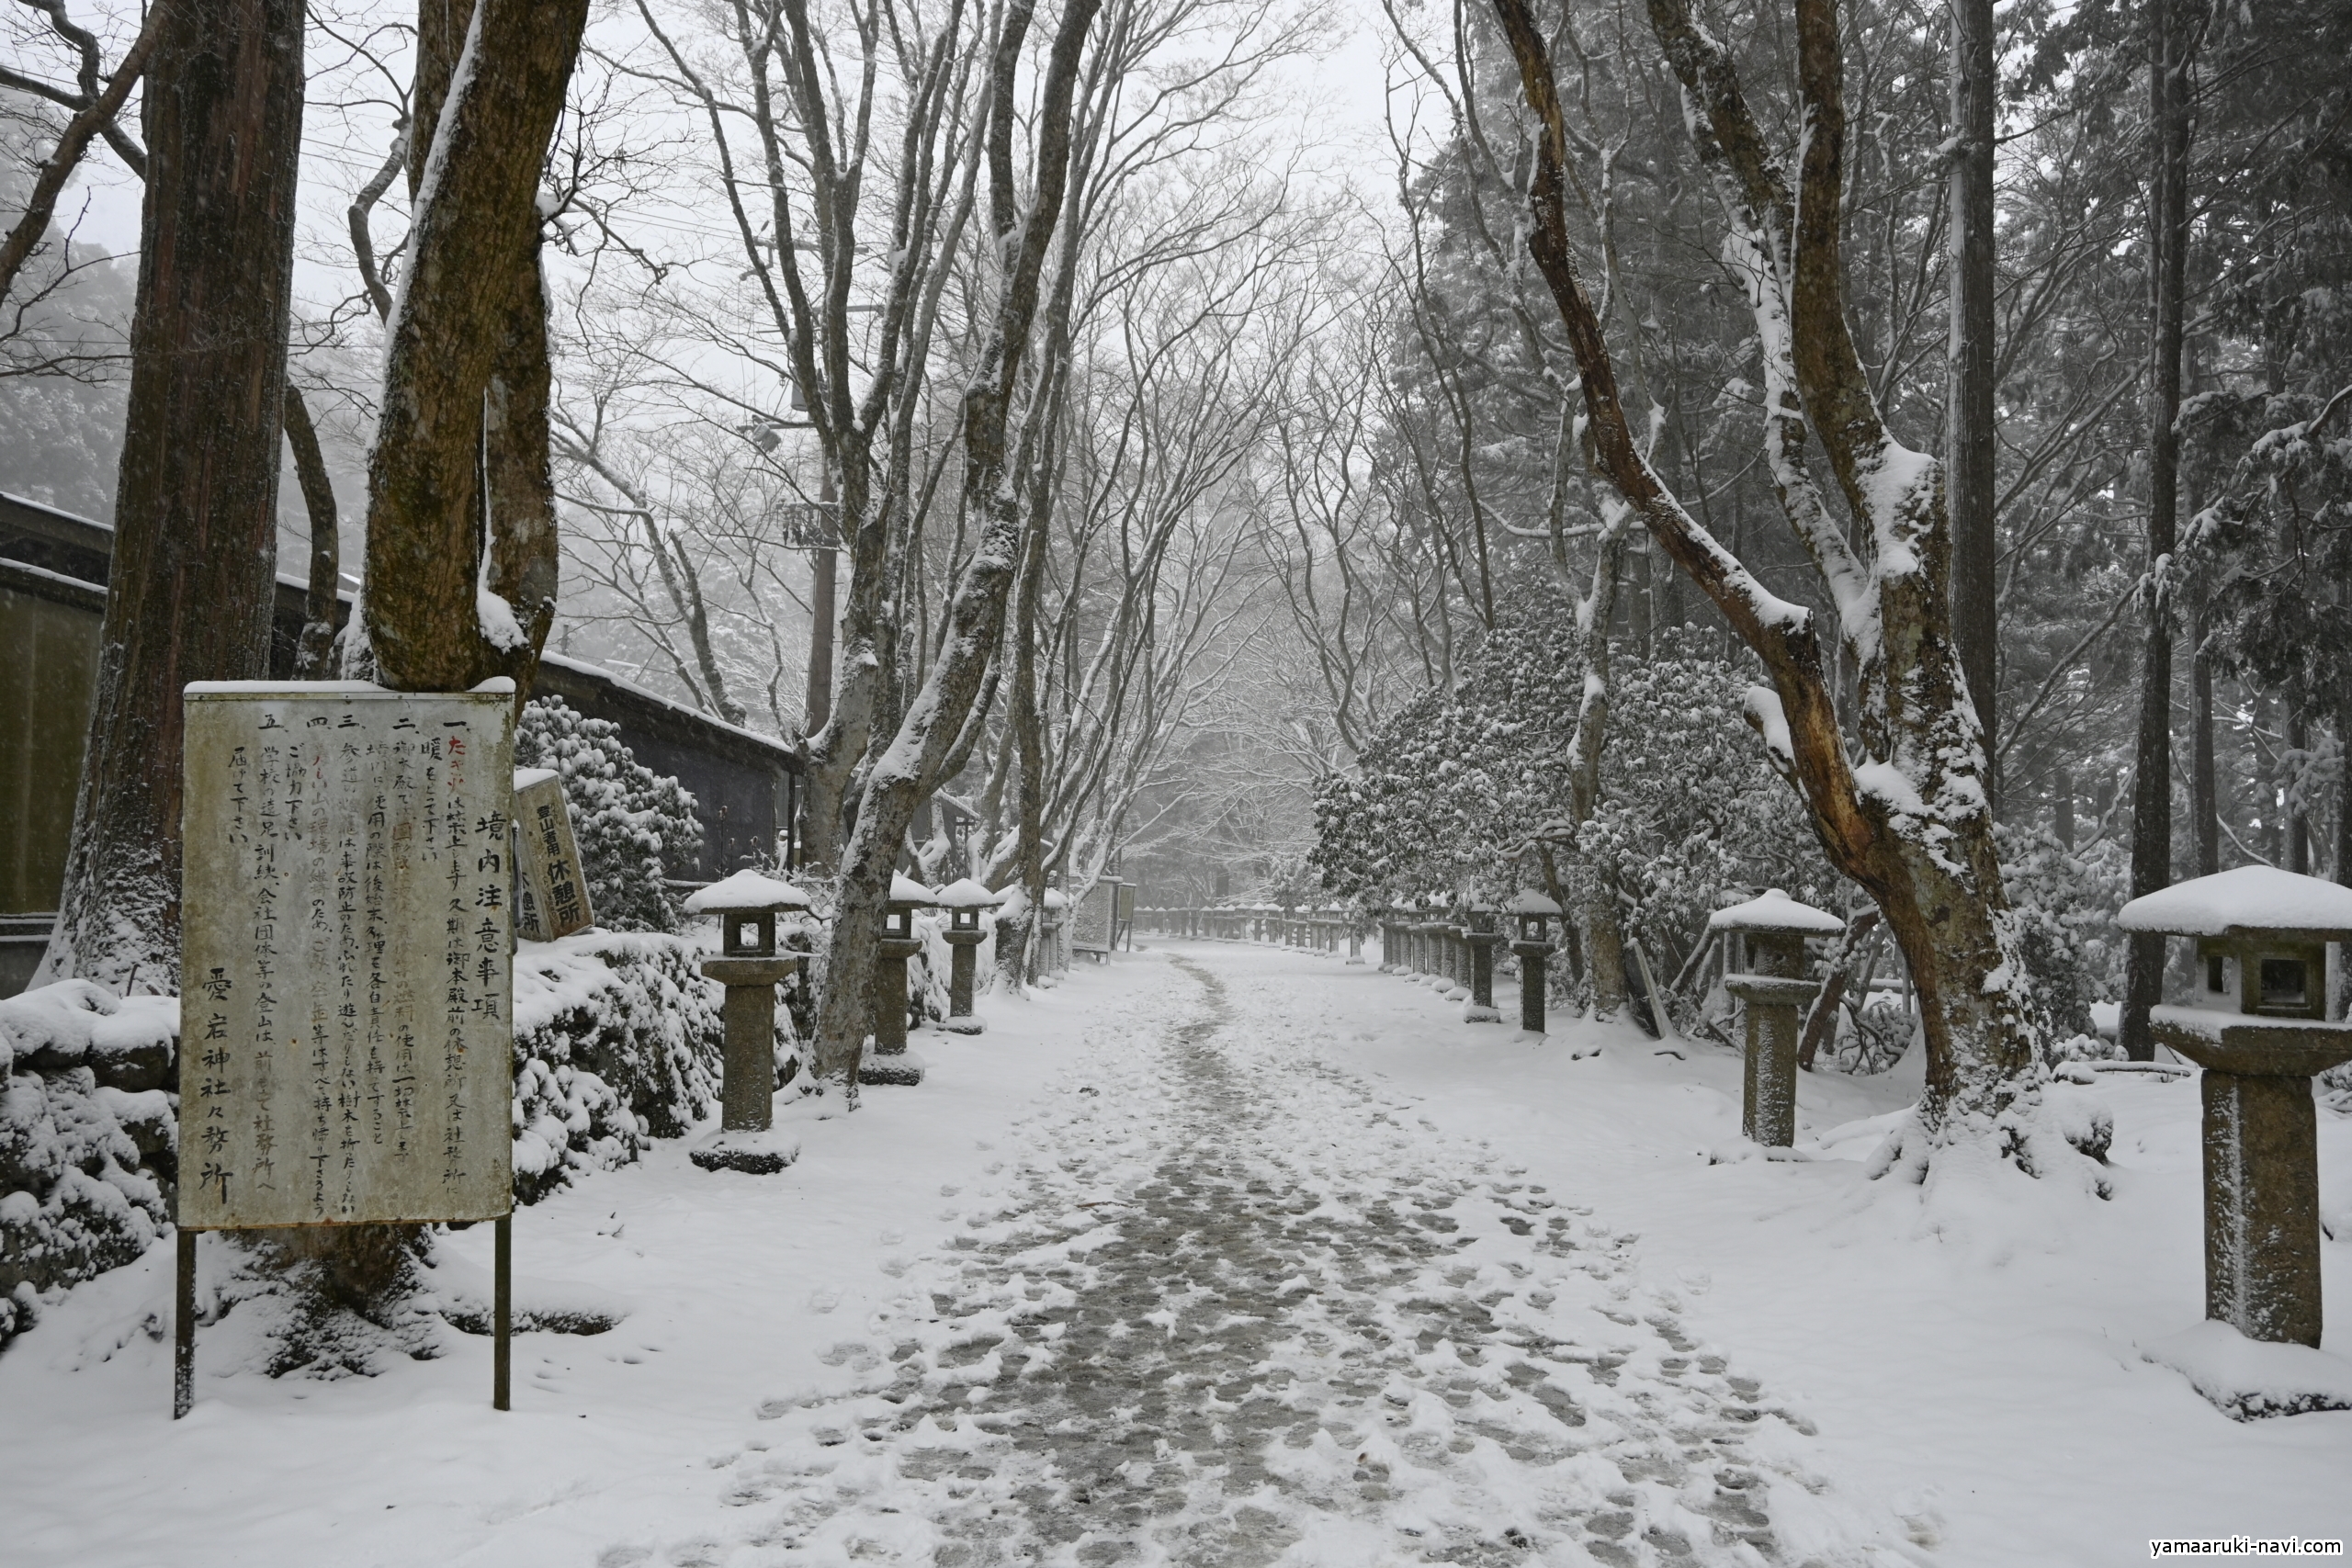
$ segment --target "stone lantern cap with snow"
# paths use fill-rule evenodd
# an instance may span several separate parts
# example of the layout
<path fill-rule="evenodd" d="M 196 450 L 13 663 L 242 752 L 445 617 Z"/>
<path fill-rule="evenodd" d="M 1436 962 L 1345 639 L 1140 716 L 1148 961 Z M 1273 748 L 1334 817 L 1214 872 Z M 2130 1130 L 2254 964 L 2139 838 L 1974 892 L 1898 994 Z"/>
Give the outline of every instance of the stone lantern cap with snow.
<path fill-rule="evenodd" d="M 973 878 L 966 877 L 954 882 L 940 889 L 935 897 L 935 904 L 950 912 L 950 933 L 971 933 L 978 938 L 981 910 L 1001 905 L 1001 897 Z"/>
<path fill-rule="evenodd" d="M 915 909 L 936 907 L 939 899 L 932 889 L 902 874 L 894 873 L 886 901 L 883 935 L 888 939 L 912 940 L 912 918 Z"/>
<path fill-rule="evenodd" d="M 807 896 L 790 884 L 752 870 L 744 870 L 691 894 L 683 904 L 688 915 L 716 914 L 720 925 L 722 953 L 726 957 L 766 958 L 776 954 L 775 925 L 778 915 L 788 910 L 805 911 L 812 908 Z"/>
<path fill-rule="evenodd" d="M 1559 904 L 1545 895 L 1530 889 L 1523 889 L 1509 900 L 1505 908 L 1517 922 L 1519 942 L 1532 944 L 1548 944 L 1548 920 L 1564 913 Z"/>
<path fill-rule="evenodd" d="M 2152 1009 L 2151 1027 L 2160 1041 L 2202 1066 L 2240 1072 L 2313 1075 L 2352 1057 L 2352 1024 L 2327 1021 L 2325 945 L 2352 942 L 2352 887 L 2258 864 L 2192 879 L 2127 903 L 2117 919 L 2127 932 L 2192 938 L 2198 944 L 2200 992 L 2197 1005 Z"/>

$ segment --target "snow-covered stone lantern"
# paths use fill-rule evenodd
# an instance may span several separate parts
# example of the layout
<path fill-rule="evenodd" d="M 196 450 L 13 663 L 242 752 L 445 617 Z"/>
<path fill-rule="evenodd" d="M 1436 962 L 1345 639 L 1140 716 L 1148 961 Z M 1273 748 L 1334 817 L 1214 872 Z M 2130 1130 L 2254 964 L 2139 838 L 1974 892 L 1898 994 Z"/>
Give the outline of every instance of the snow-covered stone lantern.
<path fill-rule="evenodd" d="M 1417 980 L 1425 983 L 1433 982 L 1438 963 L 1438 934 L 1442 923 L 1433 919 L 1425 895 L 1417 904 L 1416 919 L 1409 928 L 1414 940 L 1411 973 Z"/>
<path fill-rule="evenodd" d="M 1062 942 L 1068 918 L 1069 897 L 1060 888 L 1049 886 L 1044 891 L 1040 919 L 1040 942 L 1046 967 L 1057 972 L 1069 966 Z"/>
<path fill-rule="evenodd" d="M 1804 976 L 1806 939 L 1838 934 L 1845 927 L 1839 917 L 1796 901 L 1776 887 L 1753 900 L 1714 912 L 1709 929 L 1745 943 L 1746 954 L 1740 971 L 1725 976 L 1725 988 L 1744 1004 L 1743 1133 L 1755 1143 L 1770 1147 L 1791 1147 L 1795 1132 L 1795 1092 L 1801 1010 L 1818 991 L 1818 983 Z"/>
<path fill-rule="evenodd" d="M 1560 906 L 1547 896 L 1532 890 L 1521 890 L 1508 902 L 1505 908 L 1514 920 L 1517 934 L 1511 947 L 1521 964 L 1521 1030 L 1539 1036 L 1545 1032 L 1545 962 L 1552 949 L 1547 922 L 1562 913 Z"/>
<path fill-rule="evenodd" d="M 956 880 L 939 891 L 936 903 L 949 911 L 949 928 L 944 934 L 952 950 L 949 1015 L 943 1027 L 953 1033 L 976 1034 L 985 1032 L 986 1021 L 974 1014 L 972 999 L 976 948 L 987 936 L 981 929 L 981 910 L 997 906 L 1001 897 L 969 877 Z"/>
<path fill-rule="evenodd" d="M 1442 993 L 1450 1000 L 1467 1000 L 1470 995 L 1469 980 L 1468 946 L 1464 939 L 1466 934 L 1465 911 L 1459 904 L 1443 911 L 1437 928 L 1441 949 L 1442 969 Z"/>
<path fill-rule="evenodd" d="M 747 869 L 689 895 L 683 908 L 691 916 L 715 915 L 719 926 L 721 954 L 701 962 L 702 974 L 725 986 L 721 1127 L 719 1134 L 689 1152 L 691 1160 L 701 1168 L 770 1175 L 786 1168 L 798 1153 L 797 1142 L 777 1139 L 773 1134 L 775 1029 L 775 987 L 805 964 L 807 954 L 777 952 L 776 921 L 781 915 L 809 910 L 809 898 L 786 882 Z"/>
<path fill-rule="evenodd" d="M 2125 904 L 2117 919 L 2126 931 L 2196 939 L 2201 990 L 2193 1005 L 2153 1008 L 2150 1021 L 2156 1039 L 2202 1069 L 2206 1315 L 2254 1339 L 2318 1347 L 2322 1329 L 2321 1257 L 2313 1077 L 2352 1058 L 2352 1022 L 2327 1019 L 2326 943 L 2352 942 L 2352 888 L 2267 866 L 2248 866 L 2185 882 Z"/>
<path fill-rule="evenodd" d="M 863 1085 L 919 1085 L 925 1070 L 920 1058 L 908 1050 L 909 991 L 906 962 L 921 953 L 923 945 L 913 929 L 914 911 L 937 905 L 932 890 L 902 874 L 894 873 L 886 902 L 872 997 L 873 1054 L 860 1065 L 859 1080 Z"/>
<path fill-rule="evenodd" d="M 1492 992 L 1494 948 L 1507 939 L 1498 928 L 1497 907 L 1483 899 L 1474 898 L 1465 908 L 1466 932 L 1464 939 L 1468 945 L 1471 974 L 1471 998 L 1464 1012 L 1464 1022 L 1499 1022 L 1502 1017 L 1494 1004 Z"/>

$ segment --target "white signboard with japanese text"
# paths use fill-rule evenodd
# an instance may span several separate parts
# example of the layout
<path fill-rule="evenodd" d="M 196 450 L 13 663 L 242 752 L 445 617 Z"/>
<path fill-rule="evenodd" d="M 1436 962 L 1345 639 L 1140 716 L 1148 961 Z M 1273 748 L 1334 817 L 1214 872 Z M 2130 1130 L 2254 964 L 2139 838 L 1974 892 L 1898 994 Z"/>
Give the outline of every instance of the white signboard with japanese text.
<path fill-rule="evenodd" d="M 466 694 L 400 694 L 359 682 L 190 684 L 186 698 L 179 1224 L 191 1229 L 492 1219 L 512 1211 L 512 999 L 509 818 L 512 784 L 512 693 L 502 681 Z"/>

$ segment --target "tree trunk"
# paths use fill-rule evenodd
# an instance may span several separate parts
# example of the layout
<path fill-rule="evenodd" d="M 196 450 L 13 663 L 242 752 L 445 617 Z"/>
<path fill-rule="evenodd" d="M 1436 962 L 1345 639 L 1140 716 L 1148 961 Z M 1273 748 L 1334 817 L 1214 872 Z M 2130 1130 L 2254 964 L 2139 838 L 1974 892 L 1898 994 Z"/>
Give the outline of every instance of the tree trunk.
<path fill-rule="evenodd" d="M 305 621 L 296 649 L 294 678 L 306 681 L 327 678 L 332 672 L 332 645 L 337 629 L 335 622 L 340 570 L 339 517 L 336 502 L 312 420 L 300 391 L 289 382 L 285 389 L 283 424 L 305 504 L 310 532 Z"/>
<path fill-rule="evenodd" d="M 2181 390 L 2186 248 L 2188 233 L 2187 183 L 2191 116 L 2188 74 L 2188 35 L 2181 0 L 2155 0 L 2151 9 L 2151 124 L 2156 150 L 2149 199 L 2151 345 L 2149 428 L 2150 468 L 2145 637 L 2134 766 L 2131 897 L 2144 897 L 2170 886 L 2172 816 L 2171 722 L 2172 671 L 2170 577 L 2176 547 L 2179 448 L 2177 426 Z M 2153 1060 L 2154 1043 L 2147 1014 L 2162 995 L 2165 939 L 2143 934 L 2129 937 L 2126 980 L 2118 1037 L 2130 1060 Z"/>
<path fill-rule="evenodd" d="M 552 513 L 545 441 L 545 323 L 537 277 L 538 184 L 584 26 L 587 0 L 483 0 L 470 22 L 426 5 L 421 12 L 416 124 L 437 129 L 416 142 L 410 167 L 419 212 L 411 232 L 409 271 L 390 326 L 385 390 L 369 472 L 369 510 L 359 635 L 347 638 L 347 667 L 402 691 L 462 691 L 500 674 L 526 686 L 552 614 L 552 604 L 507 597 L 552 588 Z M 462 57 L 449 64 L 447 45 L 455 29 L 464 29 Z M 492 481 L 485 494 L 485 446 Z"/>
<path fill-rule="evenodd" d="M 535 234 L 514 276 L 515 292 L 485 400 L 482 482 L 489 522 L 485 579 L 490 593 L 506 604 L 528 647 L 510 659 L 503 671 L 515 677 L 517 705 L 527 699 L 538 656 L 555 615 L 560 575 L 559 535 L 551 467 L 549 419 L 551 376 L 545 290 Z M 729 722 L 742 723 L 742 708 L 724 704 L 723 690 L 713 688 Z"/>
<path fill-rule="evenodd" d="M 2192 653 L 2191 803 L 2197 875 L 2212 875 L 2221 870 L 2218 776 L 2213 728 L 2213 680 L 2211 660 L 2203 649 L 2203 614 L 2200 607 L 2198 629 L 2199 645 Z"/>
<path fill-rule="evenodd" d="M 276 506 L 303 84 L 303 8 L 299 0 L 173 0 L 148 66 L 141 119 L 148 149 L 141 258 L 111 571 L 102 627 L 98 677 L 56 927 L 35 983 L 78 976 L 122 988 L 135 969 L 155 991 L 176 987 L 179 953 L 183 685 L 192 681 L 266 677 L 276 562 Z"/>
<path fill-rule="evenodd" d="M 1950 357 L 1946 466 L 1952 546 L 1951 618 L 1957 654 L 1979 722 L 1988 761 L 1987 784 L 1997 799 L 1996 739 L 1997 637 L 1996 479 L 1995 209 L 1994 188 L 1996 79 L 1993 0 L 1951 0 L 1951 109 L 1953 145 L 1950 171 Z"/>
<path fill-rule="evenodd" d="M 804 734 L 812 736 L 821 731 L 831 716 L 834 667 L 834 641 L 837 615 L 838 548 L 820 547 L 811 550 L 810 645 L 807 669 L 804 713 Z M 838 497 L 830 465 L 823 467 L 820 483 L 820 507 L 838 508 Z M 830 514 L 837 520 L 828 525 L 838 530 L 837 510 Z"/>
<path fill-rule="evenodd" d="M 1611 621 L 1619 582 L 1626 563 L 1631 510 L 1619 507 L 1603 523 L 1590 589 L 1577 611 L 1586 679 L 1571 748 L 1571 819 L 1579 829 L 1590 821 L 1599 806 L 1600 765 L 1607 738 Z M 1589 954 L 1594 1018 L 1614 1019 L 1625 1005 L 1623 931 L 1617 910 L 1618 881 L 1602 867 L 1587 858 L 1587 895 L 1577 910 L 1584 953 Z M 1643 584 L 1635 583 L 1634 603 L 1638 609 Z"/>
<path fill-rule="evenodd" d="M 1041 928 L 1046 874 L 1043 848 L 1045 747 L 1035 671 L 1036 631 L 1049 541 L 1041 529 L 1028 535 L 1018 587 L 1012 651 L 1012 678 L 1008 714 L 1019 766 L 1016 797 L 1016 867 L 1019 885 L 1025 890 L 1026 915 L 1016 953 L 999 957 L 1012 965 L 1008 972 L 1023 985 L 1035 983 L 1042 957 L 1036 939 Z"/>
<path fill-rule="evenodd" d="M 2309 874 L 2311 868 L 2311 840 L 2308 815 L 2298 790 L 2301 770 L 2297 761 L 2309 748 L 2309 730 L 2302 708 L 2290 693 L 2286 701 L 2287 712 L 2284 728 L 2285 765 L 2280 772 L 2284 787 L 2283 820 L 2285 838 L 2284 868 L 2298 874 Z"/>

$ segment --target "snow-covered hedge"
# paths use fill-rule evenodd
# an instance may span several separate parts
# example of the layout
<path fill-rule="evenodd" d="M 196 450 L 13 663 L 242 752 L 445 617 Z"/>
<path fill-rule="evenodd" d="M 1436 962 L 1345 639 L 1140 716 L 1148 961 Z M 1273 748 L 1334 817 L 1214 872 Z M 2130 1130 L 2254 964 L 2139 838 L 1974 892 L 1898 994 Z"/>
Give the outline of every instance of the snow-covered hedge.
<path fill-rule="evenodd" d="M 675 1137 L 717 1107 L 723 1051 L 722 987 L 698 974 L 699 947 L 690 940 L 656 934 L 602 932 L 520 946 L 515 965 L 516 1093 L 514 1101 L 515 1182 L 517 1201 L 529 1203 L 570 1183 L 579 1174 L 628 1163 L 639 1157 L 650 1137 Z"/>
<path fill-rule="evenodd" d="M 175 1068 L 176 998 L 119 998 L 88 981 L 70 980 L 0 1001 L 0 1347 L 32 1324 L 40 1292 L 60 1289 L 138 1258 L 165 1226 L 176 1154 Z"/>
<path fill-rule="evenodd" d="M 558 697 L 547 696 L 526 704 L 515 734 L 515 765 L 553 769 L 560 775 L 597 923 L 611 930 L 677 931 L 680 910 L 665 882 L 665 864 L 686 864 L 700 853 L 703 829 L 694 813 L 695 801 L 674 777 L 659 775 L 639 763 L 613 723 L 582 715 Z"/>
<path fill-rule="evenodd" d="M 69 980 L 0 1001 L 0 1347 L 33 1323 L 40 1297 L 138 1258 L 168 1226 L 176 1164 L 176 998 L 119 998 L 89 981 Z M 536 1202 L 581 1176 L 635 1161 L 651 1138 L 678 1136 L 717 1109 L 723 1043 L 722 988 L 699 976 L 700 947 L 691 940 L 658 934 L 598 932 L 521 947 L 515 967 L 514 1182 L 518 1202 Z M 789 1021 L 779 1009 L 780 1055 L 795 1050 Z"/>

